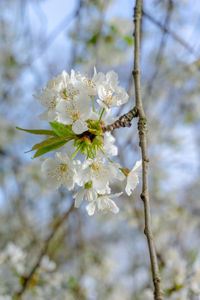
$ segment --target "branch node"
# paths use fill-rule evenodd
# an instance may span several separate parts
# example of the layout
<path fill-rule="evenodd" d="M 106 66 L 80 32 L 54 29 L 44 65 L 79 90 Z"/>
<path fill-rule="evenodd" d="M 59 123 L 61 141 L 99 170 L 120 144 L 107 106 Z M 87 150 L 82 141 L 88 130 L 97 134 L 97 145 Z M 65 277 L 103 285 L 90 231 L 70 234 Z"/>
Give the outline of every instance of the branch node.
<path fill-rule="evenodd" d="M 135 71 L 134 69 L 132 73 L 134 77 L 139 75 L 140 74 L 140 70 L 139 69 L 135 69 Z"/>
<path fill-rule="evenodd" d="M 142 192 L 140 196 L 143 202 L 144 200 L 145 202 L 145 194 L 143 193 Z"/>

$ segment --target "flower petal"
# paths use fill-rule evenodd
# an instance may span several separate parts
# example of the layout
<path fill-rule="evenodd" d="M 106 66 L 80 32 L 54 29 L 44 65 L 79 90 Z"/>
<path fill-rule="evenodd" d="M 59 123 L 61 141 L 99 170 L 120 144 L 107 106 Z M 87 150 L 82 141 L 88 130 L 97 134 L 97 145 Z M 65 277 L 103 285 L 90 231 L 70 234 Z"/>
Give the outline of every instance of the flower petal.
<path fill-rule="evenodd" d="M 90 202 L 86 207 L 86 211 L 87 210 L 89 216 L 92 216 L 94 214 L 96 206 L 96 202 L 94 201 Z"/>
<path fill-rule="evenodd" d="M 133 191 L 139 183 L 139 180 L 138 175 L 131 171 L 128 175 L 127 178 L 127 184 L 125 190 L 128 196 L 130 196 Z"/>
<path fill-rule="evenodd" d="M 75 205 L 74 205 L 77 209 L 81 204 L 85 195 L 85 191 L 86 193 L 85 189 L 81 189 L 74 195 L 72 196 L 75 197 Z"/>
<path fill-rule="evenodd" d="M 86 122 L 81 120 L 77 120 L 72 126 L 72 130 L 77 134 L 80 134 L 88 130 L 88 126 Z"/>

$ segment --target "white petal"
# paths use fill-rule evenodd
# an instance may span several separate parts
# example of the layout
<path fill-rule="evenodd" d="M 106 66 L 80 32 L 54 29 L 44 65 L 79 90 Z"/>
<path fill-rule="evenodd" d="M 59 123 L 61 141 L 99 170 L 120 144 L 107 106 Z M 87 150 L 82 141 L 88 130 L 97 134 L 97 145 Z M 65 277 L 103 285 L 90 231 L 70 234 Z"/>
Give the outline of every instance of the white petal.
<path fill-rule="evenodd" d="M 42 163 L 41 168 L 42 172 L 46 174 L 51 170 L 55 169 L 57 166 L 57 165 L 56 161 L 50 158 L 47 159 Z"/>
<path fill-rule="evenodd" d="M 60 162 L 63 164 L 67 164 L 67 165 L 71 166 L 71 164 L 72 164 L 70 159 L 66 153 L 60 152 L 56 152 L 55 154 L 55 158 Z"/>
<path fill-rule="evenodd" d="M 78 208 L 82 202 L 86 191 L 84 190 L 86 189 L 81 189 L 72 197 L 75 197 L 75 207 Z"/>
<path fill-rule="evenodd" d="M 117 214 L 119 211 L 119 209 L 115 202 L 112 200 L 108 201 L 110 202 L 110 208 L 111 212 L 114 212 L 112 213 Z"/>
<path fill-rule="evenodd" d="M 106 91 L 103 85 L 99 85 L 98 88 L 98 95 L 101 100 L 105 100 L 104 99 L 106 96 Z"/>
<path fill-rule="evenodd" d="M 131 171 L 128 175 L 127 178 L 127 184 L 125 190 L 127 194 L 128 195 L 130 196 L 132 192 L 136 187 L 139 183 L 139 180 L 138 175 Z"/>
<path fill-rule="evenodd" d="M 119 209 L 116 204 L 113 200 L 109 199 L 110 198 L 106 196 L 102 196 L 97 199 L 98 209 L 100 211 L 106 210 L 106 209 L 111 211 L 111 212 L 115 213 L 115 214 L 119 212 Z"/>
<path fill-rule="evenodd" d="M 92 216 L 94 214 L 96 206 L 96 202 L 94 201 L 90 202 L 86 207 L 86 211 L 87 210 L 89 216 Z"/>
<path fill-rule="evenodd" d="M 88 130 L 88 126 L 86 122 L 81 120 L 77 120 L 72 126 L 72 130 L 77 134 L 80 134 Z"/>
<path fill-rule="evenodd" d="M 137 161 L 133 168 L 131 172 L 133 171 L 138 172 L 142 169 L 142 160 L 138 160 L 140 161 Z"/>
<path fill-rule="evenodd" d="M 108 73 L 107 71 L 106 78 L 108 83 L 109 81 L 109 84 L 113 87 L 114 87 L 119 83 L 118 79 L 118 75 L 117 73 L 113 71 L 109 71 Z"/>
<path fill-rule="evenodd" d="M 68 101 L 62 100 L 57 104 L 56 111 L 57 109 L 58 121 L 59 122 L 63 124 L 66 124 L 67 125 L 72 123 L 73 121 L 72 117 L 70 115 L 67 111 L 67 108 L 69 105 L 70 104 L 66 102 Z"/>
<path fill-rule="evenodd" d="M 49 158 L 42 163 L 41 169 L 42 171 L 48 178 L 47 184 L 50 189 L 58 189 L 60 187 L 61 183 L 61 181 L 56 180 L 56 177 L 50 174 L 57 168 L 57 163 L 56 161 Z"/>
<path fill-rule="evenodd" d="M 95 189 L 91 188 L 87 190 L 86 195 L 86 200 L 90 202 L 93 201 L 95 201 L 97 198 L 97 191 Z"/>
<path fill-rule="evenodd" d="M 117 193 L 109 195 L 109 198 L 115 198 L 120 196 L 124 193 L 122 192 L 118 193 Z"/>

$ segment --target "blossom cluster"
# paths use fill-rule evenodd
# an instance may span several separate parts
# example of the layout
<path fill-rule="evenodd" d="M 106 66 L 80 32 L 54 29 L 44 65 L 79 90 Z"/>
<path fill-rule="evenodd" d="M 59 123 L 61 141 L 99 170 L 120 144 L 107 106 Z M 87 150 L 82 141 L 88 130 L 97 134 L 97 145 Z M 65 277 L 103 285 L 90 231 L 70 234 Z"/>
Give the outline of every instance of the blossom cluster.
<path fill-rule="evenodd" d="M 12 242 L 9 242 L 5 248 L 0 251 L 0 300 L 4 300 L 19 299 L 14 296 L 22 289 L 24 277 L 25 279 L 27 275 L 26 267 L 27 269 L 27 263 L 30 259 L 27 252 L 16 245 Z M 65 274 L 56 270 L 57 266 L 55 262 L 49 259 L 49 258 L 46 254 L 42 259 L 40 265 L 36 271 L 34 276 L 25 294 L 22 299 L 24 300 L 33 299 L 49 299 L 53 296 L 60 294 L 62 294 L 63 290 L 62 286 L 65 284 L 67 279 Z M 58 296 L 56 299 L 60 299 Z"/>
<path fill-rule="evenodd" d="M 79 188 L 73 195 L 75 202 L 75 207 L 79 207 L 84 198 L 90 203 L 85 207 L 89 215 L 93 215 L 97 211 L 109 210 L 114 213 L 118 213 L 119 209 L 113 199 L 122 195 L 122 193 L 112 194 L 111 190 L 110 183 L 114 181 L 120 181 L 124 182 L 125 190 L 128 195 L 130 195 L 139 182 L 138 172 L 141 170 L 141 161 L 138 161 L 132 170 L 122 168 L 119 163 L 113 161 L 110 157 L 118 155 L 118 149 L 114 143 L 115 139 L 111 133 L 102 129 L 116 120 L 111 116 L 113 108 L 125 104 L 128 100 L 128 95 L 124 88 L 119 85 L 118 75 L 114 71 L 106 72 L 108 74 L 98 73 L 95 68 L 92 78 L 80 72 L 76 72 L 72 70 L 70 75 L 64 70 L 61 75 L 48 81 L 46 86 L 39 95 L 34 95 L 46 108 L 45 112 L 40 115 L 40 119 L 49 121 L 52 130 L 24 130 L 31 133 L 42 134 L 51 136 L 50 138 L 34 146 L 31 150 L 37 150 L 35 157 L 42 155 L 50 151 L 61 148 L 61 151 L 55 153 L 55 159 L 47 158 L 42 162 L 42 170 L 48 179 L 49 188 L 58 189 L 61 185 L 70 191 Z M 74 158 L 78 156 L 79 160 Z"/>

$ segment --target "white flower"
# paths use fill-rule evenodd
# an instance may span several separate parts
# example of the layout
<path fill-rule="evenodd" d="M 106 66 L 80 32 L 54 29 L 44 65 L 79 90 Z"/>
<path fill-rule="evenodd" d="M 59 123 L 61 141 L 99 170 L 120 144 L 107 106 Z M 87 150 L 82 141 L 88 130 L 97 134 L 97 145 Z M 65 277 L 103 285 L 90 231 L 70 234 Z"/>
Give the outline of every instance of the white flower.
<path fill-rule="evenodd" d="M 127 176 L 127 183 L 125 188 L 126 194 L 130 196 L 133 191 L 139 183 L 139 178 L 138 173 L 142 168 L 142 161 L 140 160 L 141 161 L 137 161 L 135 165 L 128 175 Z"/>
<path fill-rule="evenodd" d="M 53 121 L 57 119 L 56 107 L 57 103 L 57 94 L 56 90 L 51 90 L 47 88 L 45 89 L 43 89 L 41 94 L 40 96 L 36 96 L 36 94 L 34 97 L 41 100 L 43 106 L 47 107 L 47 110 L 41 114 L 39 115 L 39 119 L 42 120 L 44 120 Z"/>
<path fill-rule="evenodd" d="M 127 102 L 128 100 L 128 95 L 124 88 L 118 86 L 118 75 L 113 71 L 111 71 L 106 74 L 106 79 L 103 83 L 99 85 L 97 89 L 99 98 L 97 101 L 99 105 L 107 109 L 107 110 L 111 108 L 112 107 L 119 106 Z"/>
<path fill-rule="evenodd" d="M 102 195 L 98 197 L 98 198 L 87 205 L 86 209 L 88 213 L 88 215 L 92 216 L 97 208 L 99 212 L 100 211 L 109 210 L 112 212 L 116 214 L 119 212 L 119 209 L 116 204 L 113 200 L 110 199 L 118 197 L 123 193 L 116 193 L 118 194 L 108 195 Z"/>
<path fill-rule="evenodd" d="M 85 197 L 87 201 L 95 201 L 93 200 L 97 199 L 97 192 L 94 188 L 90 187 L 92 188 L 83 188 L 79 189 L 79 190 L 75 195 L 74 193 L 73 198 L 75 198 L 75 205 L 74 205 L 77 209 L 80 206 L 84 198 Z"/>
<path fill-rule="evenodd" d="M 118 153 L 118 149 L 116 145 L 114 145 L 115 139 L 113 135 L 109 132 L 106 132 L 104 135 L 104 143 L 103 150 L 106 156 L 116 156 Z"/>
<path fill-rule="evenodd" d="M 69 75 L 64 71 L 63 70 L 62 74 L 48 81 L 45 89 L 42 89 L 42 93 L 39 95 L 34 95 L 35 98 L 41 100 L 43 106 L 47 107 L 47 110 L 38 117 L 42 120 L 46 120 L 51 121 L 57 120 L 57 115 L 56 106 L 59 100 L 58 95 L 59 95 L 62 83 L 67 81 L 68 79 L 69 81 Z"/>
<path fill-rule="evenodd" d="M 54 271 L 56 267 L 56 263 L 50 260 L 48 256 L 46 254 L 42 259 L 40 266 L 41 270 L 44 271 Z"/>
<path fill-rule="evenodd" d="M 86 120 L 90 119 L 90 116 L 92 112 L 90 105 L 91 100 L 90 97 L 83 93 L 80 95 L 76 95 L 73 100 L 61 100 L 57 106 L 58 117 L 58 121 L 63 124 L 73 124 L 72 129 L 76 134 L 80 134 L 88 129 L 88 126 Z"/>
<path fill-rule="evenodd" d="M 94 68 L 94 73 L 92 79 L 91 79 L 86 75 L 80 72 L 75 72 L 73 69 L 71 72 L 71 79 L 75 87 L 81 90 L 82 88 L 87 95 L 92 96 L 96 95 L 98 85 L 105 80 L 105 75 L 102 73 L 101 72 L 97 73 L 96 68 Z"/>
<path fill-rule="evenodd" d="M 21 249 L 11 242 L 9 242 L 6 248 L 1 255 L 1 260 L 3 261 L 7 259 L 11 260 L 13 264 L 15 264 L 24 260 L 26 256 L 26 255 Z"/>
<path fill-rule="evenodd" d="M 11 266 L 15 268 L 18 273 L 21 274 L 24 272 L 24 261 L 26 257 L 26 255 L 24 251 L 11 242 L 10 241 L 4 251 L 0 254 L 0 263 L 4 263 L 7 262 L 12 265 Z"/>
<path fill-rule="evenodd" d="M 75 86 L 73 81 L 65 71 L 63 71 L 62 75 L 62 80 L 60 85 L 59 96 L 59 100 L 63 100 L 62 99 L 66 101 L 71 100 L 73 100 L 75 96 L 80 94 L 81 93 L 80 89 L 76 86 Z"/>
<path fill-rule="evenodd" d="M 56 160 L 49 158 L 44 161 L 42 165 L 42 171 L 48 178 L 48 184 L 50 188 L 54 189 L 58 189 L 61 185 L 65 186 L 68 190 L 72 190 L 74 188 L 76 171 L 75 165 L 73 161 L 64 153 L 57 152 L 55 155 Z"/>
<path fill-rule="evenodd" d="M 110 181 L 114 179 L 120 180 L 124 180 L 124 175 L 119 168 L 120 168 L 120 165 L 116 163 L 105 163 L 105 159 L 104 159 L 100 157 L 97 157 L 93 159 L 87 159 L 83 165 L 82 178 L 84 180 L 85 180 L 83 183 L 90 181 L 92 181 L 92 185 L 95 190 L 99 193 L 103 194 L 108 192 L 109 188 L 108 187 Z"/>

